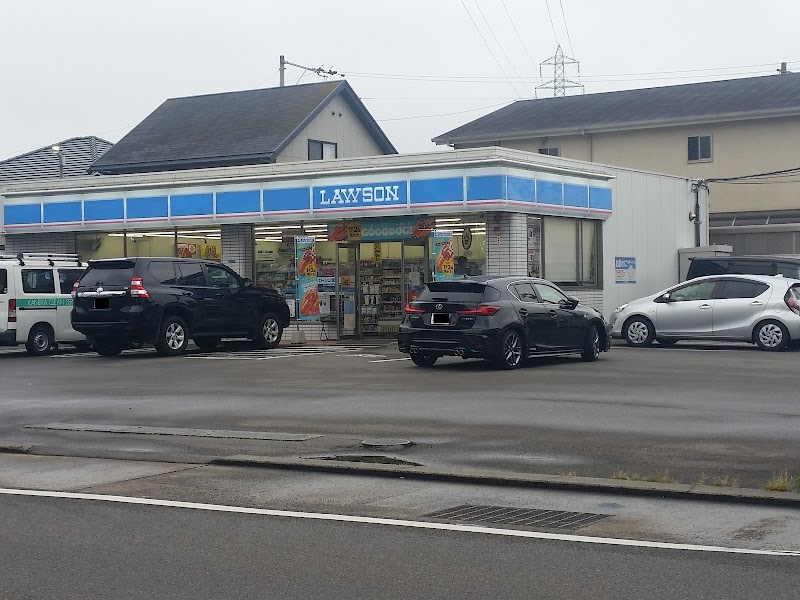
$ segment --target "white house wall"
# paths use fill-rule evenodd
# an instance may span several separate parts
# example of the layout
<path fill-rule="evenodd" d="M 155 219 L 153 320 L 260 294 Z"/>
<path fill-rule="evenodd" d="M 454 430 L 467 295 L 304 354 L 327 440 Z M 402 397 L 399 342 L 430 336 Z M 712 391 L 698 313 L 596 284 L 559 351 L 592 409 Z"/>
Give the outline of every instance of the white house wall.
<path fill-rule="evenodd" d="M 333 98 L 330 102 L 312 121 L 279 155 L 276 162 L 280 163 L 304 161 L 308 160 L 308 140 L 332 142 L 337 144 L 337 158 L 344 158 L 381 155 L 384 153 L 341 95 Z"/>

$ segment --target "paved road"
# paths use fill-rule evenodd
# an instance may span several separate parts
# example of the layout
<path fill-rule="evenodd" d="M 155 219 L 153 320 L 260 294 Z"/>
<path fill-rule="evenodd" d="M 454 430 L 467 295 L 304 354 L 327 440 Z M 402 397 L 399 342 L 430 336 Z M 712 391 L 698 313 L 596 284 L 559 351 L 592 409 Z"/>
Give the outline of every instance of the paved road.
<path fill-rule="evenodd" d="M 211 456 L 238 454 L 306 456 L 363 452 L 358 441 L 368 437 L 406 437 L 417 444 L 396 456 L 431 466 L 461 466 L 610 477 L 616 471 L 645 474 L 667 470 L 682 482 L 728 475 L 744 486 L 761 487 L 773 472 L 784 468 L 800 473 L 800 396 L 797 392 L 798 351 L 776 354 L 759 352 L 746 346 L 683 346 L 637 350 L 617 347 L 593 365 L 572 359 L 541 360 L 515 372 L 498 372 L 481 362 L 447 358 L 428 370 L 415 367 L 392 347 L 309 347 L 256 353 L 235 345 L 225 352 L 159 360 L 149 349 L 107 360 L 85 352 L 33 359 L 18 353 L 0 355 L 0 443 L 33 443 L 42 451 L 87 456 L 116 456 L 201 462 Z M 54 422 L 323 434 L 305 442 L 245 440 L 44 430 L 25 428 Z"/>
<path fill-rule="evenodd" d="M 275 513 L 192 505 L 170 506 L 73 498 L 35 497 L 0 493 L 0 539 L 4 539 L 0 560 L 0 597 L 19 599 L 103 597 L 108 599 L 159 598 L 410 598 L 656 598 L 795 599 L 800 581 L 799 557 L 752 555 L 684 549 L 600 544 L 590 538 L 558 536 L 522 537 L 529 532 L 488 528 L 478 531 L 422 528 L 418 521 L 392 523 L 308 514 L 279 515 Z"/>

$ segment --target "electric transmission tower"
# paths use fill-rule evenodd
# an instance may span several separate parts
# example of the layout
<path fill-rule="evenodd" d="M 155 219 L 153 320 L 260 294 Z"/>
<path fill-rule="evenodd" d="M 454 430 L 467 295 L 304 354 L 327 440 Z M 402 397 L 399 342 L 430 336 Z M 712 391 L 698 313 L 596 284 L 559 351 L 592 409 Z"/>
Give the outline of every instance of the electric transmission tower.
<path fill-rule="evenodd" d="M 552 66 L 554 70 L 553 79 L 540 85 L 535 89 L 553 89 L 553 97 L 562 97 L 566 95 L 566 88 L 580 88 L 584 91 L 584 85 L 577 81 L 573 81 L 566 78 L 566 65 L 576 65 L 578 78 L 580 78 L 580 68 L 579 63 L 576 59 L 566 56 L 558 43 L 555 55 L 540 63 L 540 76 L 542 76 L 542 68 L 546 66 Z"/>

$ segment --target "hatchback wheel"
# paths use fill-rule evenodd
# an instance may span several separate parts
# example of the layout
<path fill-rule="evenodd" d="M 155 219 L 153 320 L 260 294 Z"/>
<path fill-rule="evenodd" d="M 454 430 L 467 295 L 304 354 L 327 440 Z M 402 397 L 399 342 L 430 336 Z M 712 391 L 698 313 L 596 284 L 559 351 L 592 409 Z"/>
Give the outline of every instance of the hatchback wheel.
<path fill-rule="evenodd" d="M 43 325 L 37 325 L 30 330 L 28 339 L 25 345 L 28 353 L 34 355 L 43 355 L 48 354 L 55 345 L 55 341 L 53 331 L 49 326 Z"/>
<path fill-rule="evenodd" d="M 518 368 L 521 364 L 523 360 L 524 344 L 521 335 L 515 330 L 510 330 L 505 333 L 502 339 L 500 346 L 500 353 L 496 358 L 495 362 L 501 368 L 509 370 Z"/>
<path fill-rule="evenodd" d="M 182 354 L 187 348 L 189 339 L 188 328 L 184 320 L 176 315 L 169 315 L 164 318 L 161 324 L 155 345 L 156 350 L 159 355 L 166 356 L 174 356 Z"/>
<path fill-rule="evenodd" d="M 653 324 L 649 319 L 642 317 L 633 317 L 626 322 L 623 329 L 623 335 L 626 342 L 629 346 L 638 347 L 645 347 L 651 345 L 655 337 L 655 333 Z"/>
<path fill-rule="evenodd" d="M 789 332 L 783 324 L 777 321 L 766 321 L 761 323 L 756 327 L 754 337 L 756 343 L 760 349 L 770 351 L 777 351 L 784 350 L 791 341 Z"/>
<path fill-rule="evenodd" d="M 436 356 L 424 353 L 417 353 L 415 354 L 411 354 L 411 358 L 415 365 L 423 367 L 429 367 L 433 366 L 436 362 L 438 357 Z"/>
<path fill-rule="evenodd" d="M 281 341 L 283 328 L 277 316 L 273 313 L 267 313 L 260 318 L 257 327 L 255 339 L 256 344 L 259 348 L 270 349 L 276 348 Z"/>
<path fill-rule="evenodd" d="M 591 325 L 587 331 L 582 352 L 582 359 L 587 362 L 593 362 L 599 359 L 600 351 L 600 334 L 597 326 Z"/>

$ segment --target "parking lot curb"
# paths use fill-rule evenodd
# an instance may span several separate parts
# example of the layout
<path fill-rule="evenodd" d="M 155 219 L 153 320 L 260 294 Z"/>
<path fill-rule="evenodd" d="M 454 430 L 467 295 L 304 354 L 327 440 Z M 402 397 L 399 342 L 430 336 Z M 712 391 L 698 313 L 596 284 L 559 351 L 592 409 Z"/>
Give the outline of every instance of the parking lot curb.
<path fill-rule="evenodd" d="M 358 475 L 366 475 L 465 483 L 497 485 L 580 492 L 598 492 L 612 494 L 700 501 L 791 507 L 800 508 L 800 493 L 788 492 L 772 492 L 749 488 L 724 488 L 702 485 L 660 483 L 636 481 L 523 473 L 508 471 L 416 466 L 348 461 L 329 458 L 281 458 L 246 455 L 234 455 L 213 459 L 210 464 L 224 466 L 254 467 Z"/>

